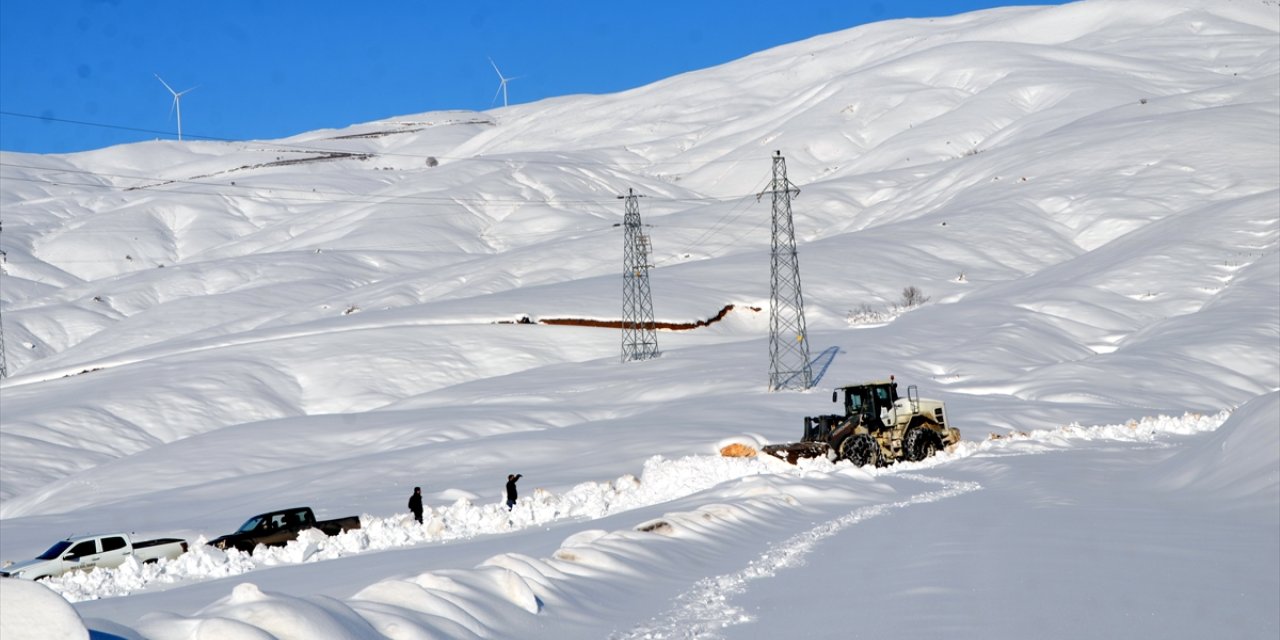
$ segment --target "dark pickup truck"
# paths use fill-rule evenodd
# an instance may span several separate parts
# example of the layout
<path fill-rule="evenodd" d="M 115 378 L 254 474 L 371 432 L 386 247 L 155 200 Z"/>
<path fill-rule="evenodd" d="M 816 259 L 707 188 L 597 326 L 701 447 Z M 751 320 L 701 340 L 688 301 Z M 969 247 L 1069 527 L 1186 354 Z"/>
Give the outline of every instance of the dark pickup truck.
<path fill-rule="evenodd" d="M 208 543 L 219 549 L 234 548 L 250 554 L 257 545 L 274 546 L 283 546 L 288 542 L 297 538 L 300 531 L 308 529 L 317 529 L 330 536 L 349 530 L 361 528 L 359 517 L 355 516 L 321 521 L 317 521 L 311 508 L 307 507 L 299 507 L 279 510 L 257 515 L 248 519 L 236 532 L 216 538 Z"/>

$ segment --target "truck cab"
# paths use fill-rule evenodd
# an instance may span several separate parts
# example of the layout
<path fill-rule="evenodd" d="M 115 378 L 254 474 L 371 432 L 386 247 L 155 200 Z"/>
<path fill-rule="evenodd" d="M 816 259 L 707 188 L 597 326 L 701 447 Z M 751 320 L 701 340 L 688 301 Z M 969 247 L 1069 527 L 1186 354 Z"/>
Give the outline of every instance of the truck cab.
<path fill-rule="evenodd" d="M 254 539 L 256 544 L 263 544 L 273 546 L 284 543 L 297 537 L 297 533 L 301 530 L 314 527 L 316 522 L 313 511 L 307 507 L 281 510 L 262 514 L 249 518 L 235 533 L 244 534 Z"/>
<path fill-rule="evenodd" d="M 838 394 L 843 392 L 844 413 L 845 417 L 858 417 L 864 425 L 871 429 L 892 425 L 896 420 L 897 403 L 899 399 L 897 391 L 897 383 L 892 381 L 878 381 L 869 383 L 844 387 L 833 393 L 833 400 L 838 401 Z M 885 419 L 892 415 L 891 420 Z"/>
<path fill-rule="evenodd" d="M 127 556 L 132 555 L 132 549 L 125 535 L 119 535 L 98 537 L 80 540 L 64 540 L 57 543 L 38 558 L 61 563 L 64 572 L 74 569 L 89 570 L 101 564 L 112 566 L 120 564 Z"/>

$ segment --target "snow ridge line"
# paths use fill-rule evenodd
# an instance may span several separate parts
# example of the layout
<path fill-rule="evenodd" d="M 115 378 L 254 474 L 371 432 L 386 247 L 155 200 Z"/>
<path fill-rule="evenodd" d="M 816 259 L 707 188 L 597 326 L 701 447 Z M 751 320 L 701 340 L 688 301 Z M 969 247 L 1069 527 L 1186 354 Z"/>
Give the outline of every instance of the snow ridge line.
<path fill-rule="evenodd" d="M 611 640 L 709 639 L 721 637 L 718 630 L 731 626 L 753 622 L 753 616 L 729 603 L 731 597 L 746 592 L 753 581 L 773 577 L 780 571 L 803 565 L 808 555 L 825 539 L 851 526 L 910 506 L 936 502 L 982 489 L 978 482 L 953 481 L 914 474 L 897 474 L 902 478 L 941 485 L 941 489 L 924 492 L 898 502 L 864 506 L 836 519 L 828 521 L 774 545 L 741 571 L 702 579 L 689 590 L 675 598 L 676 605 L 658 621 L 637 627 L 627 632 L 610 635 Z"/>

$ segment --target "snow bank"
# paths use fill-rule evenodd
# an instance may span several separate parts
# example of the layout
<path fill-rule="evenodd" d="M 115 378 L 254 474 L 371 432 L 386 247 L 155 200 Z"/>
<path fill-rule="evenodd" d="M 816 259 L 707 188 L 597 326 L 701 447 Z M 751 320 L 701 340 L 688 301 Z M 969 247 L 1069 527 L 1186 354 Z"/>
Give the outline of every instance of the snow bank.
<path fill-rule="evenodd" d="M 670 459 L 657 456 L 645 461 L 640 478 L 627 474 L 611 482 L 585 482 L 560 495 L 540 488 L 519 500 L 511 512 L 502 504 L 476 504 L 463 496 L 450 505 L 426 508 L 421 526 L 405 513 L 386 517 L 362 514 L 361 528 L 330 537 L 311 529 L 281 548 L 258 547 L 251 555 L 234 549 L 222 550 L 207 546 L 205 538 L 199 538 L 189 551 L 175 559 L 145 565 L 132 560 L 117 568 L 70 574 L 46 580 L 48 586 L 72 602 L 131 594 L 152 586 L 241 575 L 262 567 L 318 562 L 356 554 L 509 532 L 565 519 L 596 519 L 610 514 L 674 500 L 742 477 L 772 474 L 801 474 L 814 470 L 832 470 L 835 465 L 825 460 L 795 467 L 767 456 L 735 459 L 705 456 Z"/>
<path fill-rule="evenodd" d="M 933 465 L 951 459 L 999 451 L 1041 451 L 1072 446 L 1073 442 L 1088 441 L 1154 442 L 1162 436 L 1175 435 L 1189 435 L 1212 431 L 1219 428 L 1231 414 L 1224 410 L 1214 415 L 1189 413 L 1176 417 L 1162 415 L 1134 420 L 1121 424 L 1086 426 L 1072 424 L 1053 429 L 1044 429 L 1027 432 L 1016 432 L 1006 435 L 994 435 L 986 441 L 960 441 L 947 452 L 939 453 L 934 459 Z"/>
<path fill-rule="evenodd" d="M 1238 409 L 1211 435 L 1188 445 L 1165 462 L 1153 475 L 1153 481 L 1170 491 L 1194 494 L 1219 507 L 1234 509 L 1276 509 L 1280 502 L 1280 426 L 1280 392 L 1273 392 L 1254 399 Z"/>
<path fill-rule="evenodd" d="M 322 638 L 334 640 L 351 640 L 380 637 L 368 623 L 344 605 L 322 598 L 306 599 L 264 592 L 251 583 L 243 583 L 236 586 L 230 595 L 205 609 L 200 615 L 189 618 L 173 615 L 160 615 L 147 618 L 139 629 L 147 636 L 161 640 L 191 639 L 262 640 L 280 638 Z"/>
<path fill-rule="evenodd" d="M 814 473 L 863 479 L 892 474 L 943 486 L 911 497 L 860 507 L 847 515 L 782 542 L 745 570 L 704 581 L 683 597 L 669 614 L 632 634 L 660 633 L 687 626 L 736 624 L 750 619 L 725 604 L 720 594 L 799 562 L 819 541 L 848 526 L 907 506 L 944 499 L 979 489 L 978 485 L 901 474 L 985 454 L 1022 455 L 1072 447 L 1088 441 L 1155 442 L 1163 437 L 1212 431 L 1228 420 L 1228 411 L 1213 415 L 1158 416 L 1119 424 L 1083 427 L 1074 425 L 961 444 L 928 460 L 872 470 L 818 459 L 796 467 L 769 457 L 747 458 L 695 456 L 672 460 L 656 457 L 646 461 L 641 477 L 624 476 L 610 483 L 583 483 L 560 495 L 538 489 L 508 514 L 502 504 L 476 505 L 461 497 L 452 505 L 432 509 L 421 526 L 407 516 L 362 517 L 364 528 L 331 538 L 310 533 L 280 549 L 260 548 L 252 555 L 198 545 L 177 560 L 151 565 L 130 564 L 113 571 L 98 571 L 48 581 L 69 600 L 119 595 L 147 585 L 244 573 L 262 566 L 318 561 L 352 554 L 470 536 L 503 533 L 564 518 L 592 518 L 689 495 L 731 480 L 757 476 L 802 478 Z M 138 631 L 158 639 L 306 637 L 347 638 L 482 637 L 514 615 L 538 615 L 543 609 L 542 595 L 568 580 L 636 570 L 619 562 L 617 550 L 644 543 L 637 532 L 705 544 L 708 537 L 686 534 L 747 521 L 759 506 L 790 508 L 798 503 L 791 495 L 744 486 L 724 494 L 742 502 L 704 506 L 690 514 L 670 513 L 622 532 L 582 531 L 566 539 L 550 559 L 504 554 L 488 559 L 473 570 L 444 570 L 421 574 L 410 580 L 387 580 L 370 585 L 346 601 L 265 592 L 251 583 L 240 583 L 231 594 L 190 617 L 167 614 L 146 616 Z M 1259 416 L 1274 415 L 1276 398 L 1271 397 L 1250 405 L 1232 424 L 1257 425 Z M 1184 458 L 1201 460 L 1194 452 L 1213 447 L 1199 442 Z M 624 554 L 632 564 L 647 556 L 640 552 Z"/>
<path fill-rule="evenodd" d="M 391 579 L 371 584 L 344 602 L 324 597 L 295 597 L 263 590 L 251 583 L 238 584 L 230 594 L 191 616 L 164 614 L 146 616 L 138 630 L 149 637 L 166 640 L 223 637 L 233 640 L 257 640 L 261 638 L 306 638 L 367 639 L 503 636 L 494 629 L 511 628 L 513 619 L 541 614 L 544 606 L 542 595 L 556 592 L 566 581 L 636 574 L 636 563 L 650 562 L 652 557 L 631 552 L 624 563 L 615 553 L 620 548 L 633 548 L 644 540 L 633 531 L 608 532 L 591 530 L 570 535 L 550 558 L 538 559 L 516 554 L 503 554 L 490 558 L 471 570 L 435 570 L 406 579 Z M 687 514 L 671 513 L 661 519 L 683 529 L 704 530 L 734 526 L 752 518 L 750 504 L 785 504 L 789 501 L 776 495 L 751 497 L 745 505 L 709 505 Z M 798 554 L 794 551 L 787 556 L 794 559 Z"/>
<path fill-rule="evenodd" d="M 0 638 L 7 640 L 47 640 L 51 638 L 63 640 L 89 639 L 89 633 L 78 614 L 68 602 L 42 584 L 16 579 L 0 579 Z"/>

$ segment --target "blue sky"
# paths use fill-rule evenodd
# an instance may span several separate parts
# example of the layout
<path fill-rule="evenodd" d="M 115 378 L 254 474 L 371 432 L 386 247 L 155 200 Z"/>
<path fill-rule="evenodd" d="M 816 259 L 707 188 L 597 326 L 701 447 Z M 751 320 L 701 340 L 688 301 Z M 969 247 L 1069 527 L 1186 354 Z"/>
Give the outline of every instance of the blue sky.
<path fill-rule="evenodd" d="M 871 22 L 902 17 L 942 16 L 1008 4 L 1054 4 L 1046 0 L 1021 3 L 993 0 L 901 1 L 825 0 L 801 1 L 715 0 L 450 2 L 433 0 L 371 2 L 276 0 L 241 1 L 55 0 L 0 0 L 0 150 L 46 153 L 69 152 L 176 135 L 170 96 L 153 74 L 158 74 L 177 90 L 198 87 L 182 98 L 183 137 L 270 138 L 434 109 L 491 109 L 499 81 L 487 59 L 490 55 L 508 78 L 511 104 L 576 93 L 607 93 L 636 87 L 680 73 L 721 64 L 770 47 Z"/>

